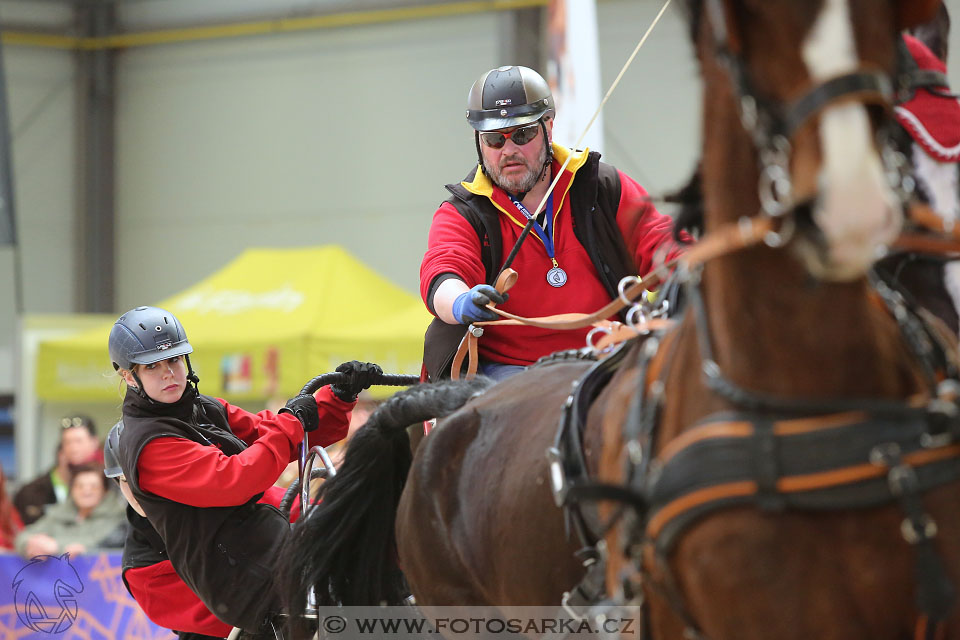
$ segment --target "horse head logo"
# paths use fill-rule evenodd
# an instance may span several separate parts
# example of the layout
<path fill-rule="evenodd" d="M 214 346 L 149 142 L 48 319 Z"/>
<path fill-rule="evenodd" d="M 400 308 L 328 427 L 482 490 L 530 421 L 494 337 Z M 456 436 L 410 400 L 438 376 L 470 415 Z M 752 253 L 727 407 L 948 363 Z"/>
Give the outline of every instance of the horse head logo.
<path fill-rule="evenodd" d="M 77 594 L 83 591 L 83 584 L 76 570 L 70 563 L 68 553 L 58 557 L 46 555 L 36 556 L 16 574 L 12 583 L 16 612 L 19 619 L 23 624 L 34 631 L 53 634 L 60 633 L 71 627 L 77 617 L 78 611 Z"/>

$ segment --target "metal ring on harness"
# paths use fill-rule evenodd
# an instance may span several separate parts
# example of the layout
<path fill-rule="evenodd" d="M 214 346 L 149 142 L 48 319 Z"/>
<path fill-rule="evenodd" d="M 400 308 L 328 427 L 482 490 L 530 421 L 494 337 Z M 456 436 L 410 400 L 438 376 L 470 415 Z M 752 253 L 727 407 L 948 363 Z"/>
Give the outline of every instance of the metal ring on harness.
<path fill-rule="evenodd" d="M 310 483 L 313 467 L 313 461 L 319 456 L 327 473 L 328 478 L 333 478 L 336 474 L 336 469 L 324 448 L 318 445 L 311 448 L 309 454 L 306 459 L 304 467 L 303 479 L 301 485 L 301 514 L 305 514 L 309 505 L 310 495 L 309 496 Z"/>
<path fill-rule="evenodd" d="M 759 180 L 758 190 L 762 211 L 772 217 L 780 217 L 791 207 L 793 186 L 789 170 L 790 144 L 788 140 L 782 136 L 776 136 L 772 142 L 773 147 L 761 153 L 764 157 L 764 167 Z"/>
<path fill-rule="evenodd" d="M 588 346 L 592 351 L 597 352 L 601 351 L 595 346 L 594 339 L 595 335 L 599 333 L 606 335 L 613 333 L 609 327 L 601 326 L 596 326 L 589 331 L 586 337 L 586 341 Z"/>
<path fill-rule="evenodd" d="M 768 231 L 764 236 L 763 241 L 766 246 L 773 248 L 779 248 L 784 246 L 792 237 L 796 227 L 795 221 L 793 217 L 784 217 L 779 231 Z"/>
<path fill-rule="evenodd" d="M 633 300 L 627 298 L 625 291 L 628 285 L 641 284 L 642 281 L 640 277 L 633 275 L 626 276 L 620 280 L 617 287 L 619 299 L 626 305 L 630 305 L 633 304 Z"/>
<path fill-rule="evenodd" d="M 633 305 L 627 312 L 625 316 L 625 323 L 630 327 L 636 330 L 638 325 L 647 322 L 648 319 L 641 305 Z"/>
<path fill-rule="evenodd" d="M 904 539 L 910 544 L 915 545 L 923 541 L 936 537 L 938 530 L 937 524 L 929 514 L 924 513 L 919 516 L 919 520 L 915 523 L 911 518 L 905 518 L 901 523 L 901 533 Z"/>

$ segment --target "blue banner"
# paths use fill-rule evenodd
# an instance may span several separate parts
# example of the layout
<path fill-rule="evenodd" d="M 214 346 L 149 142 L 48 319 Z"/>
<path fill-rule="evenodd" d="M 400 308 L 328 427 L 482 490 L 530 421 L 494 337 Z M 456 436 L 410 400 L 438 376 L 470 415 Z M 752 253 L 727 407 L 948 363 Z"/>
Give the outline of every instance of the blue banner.
<path fill-rule="evenodd" d="M 121 553 L 113 552 L 75 556 L 40 556 L 30 559 L 8 554 L 0 554 L 0 637 L 4 640 L 175 640 L 175 634 L 151 622 L 128 593 L 121 578 Z"/>

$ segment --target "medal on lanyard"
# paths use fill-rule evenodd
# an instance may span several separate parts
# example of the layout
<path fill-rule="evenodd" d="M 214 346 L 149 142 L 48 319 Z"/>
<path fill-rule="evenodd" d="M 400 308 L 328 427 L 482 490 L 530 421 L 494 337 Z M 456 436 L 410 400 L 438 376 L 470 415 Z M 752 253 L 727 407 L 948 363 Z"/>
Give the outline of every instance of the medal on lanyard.
<path fill-rule="evenodd" d="M 568 277 L 566 273 L 559 265 L 555 257 L 555 249 L 553 239 L 553 196 L 552 192 L 547 200 L 545 221 L 546 229 L 541 226 L 521 203 L 512 196 L 509 197 L 516 207 L 528 220 L 532 220 L 534 229 L 542 241 L 553 266 L 546 274 L 546 281 L 552 286 L 558 288 L 566 284 Z"/>

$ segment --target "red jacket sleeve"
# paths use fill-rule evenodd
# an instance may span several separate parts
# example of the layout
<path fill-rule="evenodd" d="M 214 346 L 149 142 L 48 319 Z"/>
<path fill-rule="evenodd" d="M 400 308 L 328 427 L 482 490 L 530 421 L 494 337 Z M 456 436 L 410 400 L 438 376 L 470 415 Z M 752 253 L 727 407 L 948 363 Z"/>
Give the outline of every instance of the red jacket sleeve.
<path fill-rule="evenodd" d="M 327 446 L 342 439 L 346 436 L 349 425 L 350 414 L 356 402 L 346 402 L 336 397 L 329 386 L 324 386 L 314 394 L 318 406 L 319 428 L 310 434 L 309 441 L 310 445 Z M 269 432 L 276 420 L 290 421 L 299 427 L 299 422 L 288 414 L 276 415 L 268 410 L 254 414 L 232 405 L 221 399 L 217 399 L 225 406 L 228 421 L 234 434 L 250 446 L 265 432 Z M 288 461 L 294 460 L 295 456 Z"/>
<path fill-rule="evenodd" d="M 159 626 L 176 631 L 189 632 L 218 637 L 227 637 L 233 628 L 216 618 L 181 579 L 174 570 L 169 560 L 145 567 L 128 569 L 123 575 L 132 595 L 148 618 Z"/>
<path fill-rule="evenodd" d="M 266 490 L 276 482 L 288 463 L 297 458 L 297 445 L 302 441 L 303 431 L 300 422 L 291 414 L 276 415 L 268 411 L 253 414 L 220 400 L 224 405 L 229 423 L 235 435 L 249 444 L 247 449 L 235 455 L 226 455 L 213 445 L 201 444 L 184 438 L 162 437 L 152 440 L 144 447 L 138 462 L 138 480 L 144 490 L 180 503 L 198 507 L 241 505 L 253 496 Z M 327 386 L 317 393 L 320 428 L 310 434 L 309 444 L 326 446 L 346 436 L 352 404 L 344 402 L 335 397 Z"/>
<path fill-rule="evenodd" d="M 330 386 L 324 386 L 314 394 L 318 405 L 320 427 L 309 434 L 308 442 L 310 446 L 319 446 L 326 447 L 345 438 L 349 429 L 351 415 L 356 402 L 345 402 L 334 395 Z"/>
<path fill-rule="evenodd" d="M 682 253 L 683 247 L 672 238 L 673 221 L 669 216 L 659 213 L 652 203 L 646 190 L 634 180 L 622 172 L 618 171 L 621 183 L 621 197 L 617 215 L 617 221 L 629 250 L 633 256 L 640 276 L 646 275 L 657 266 L 676 257 Z M 684 234 L 685 239 L 690 239 Z"/>
<path fill-rule="evenodd" d="M 476 230 L 451 204 L 444 202 L 434 214 L 428 237 L 428 247 L 421 264 L 420 273 L 420 290 L 422 298 L 429 308 L 428 297 L 431 285 L 436 277 L 444 273 L 454 273 L 470 287 L 485 281 L 486 275 L 481 256 L 480 239 Z"/>

